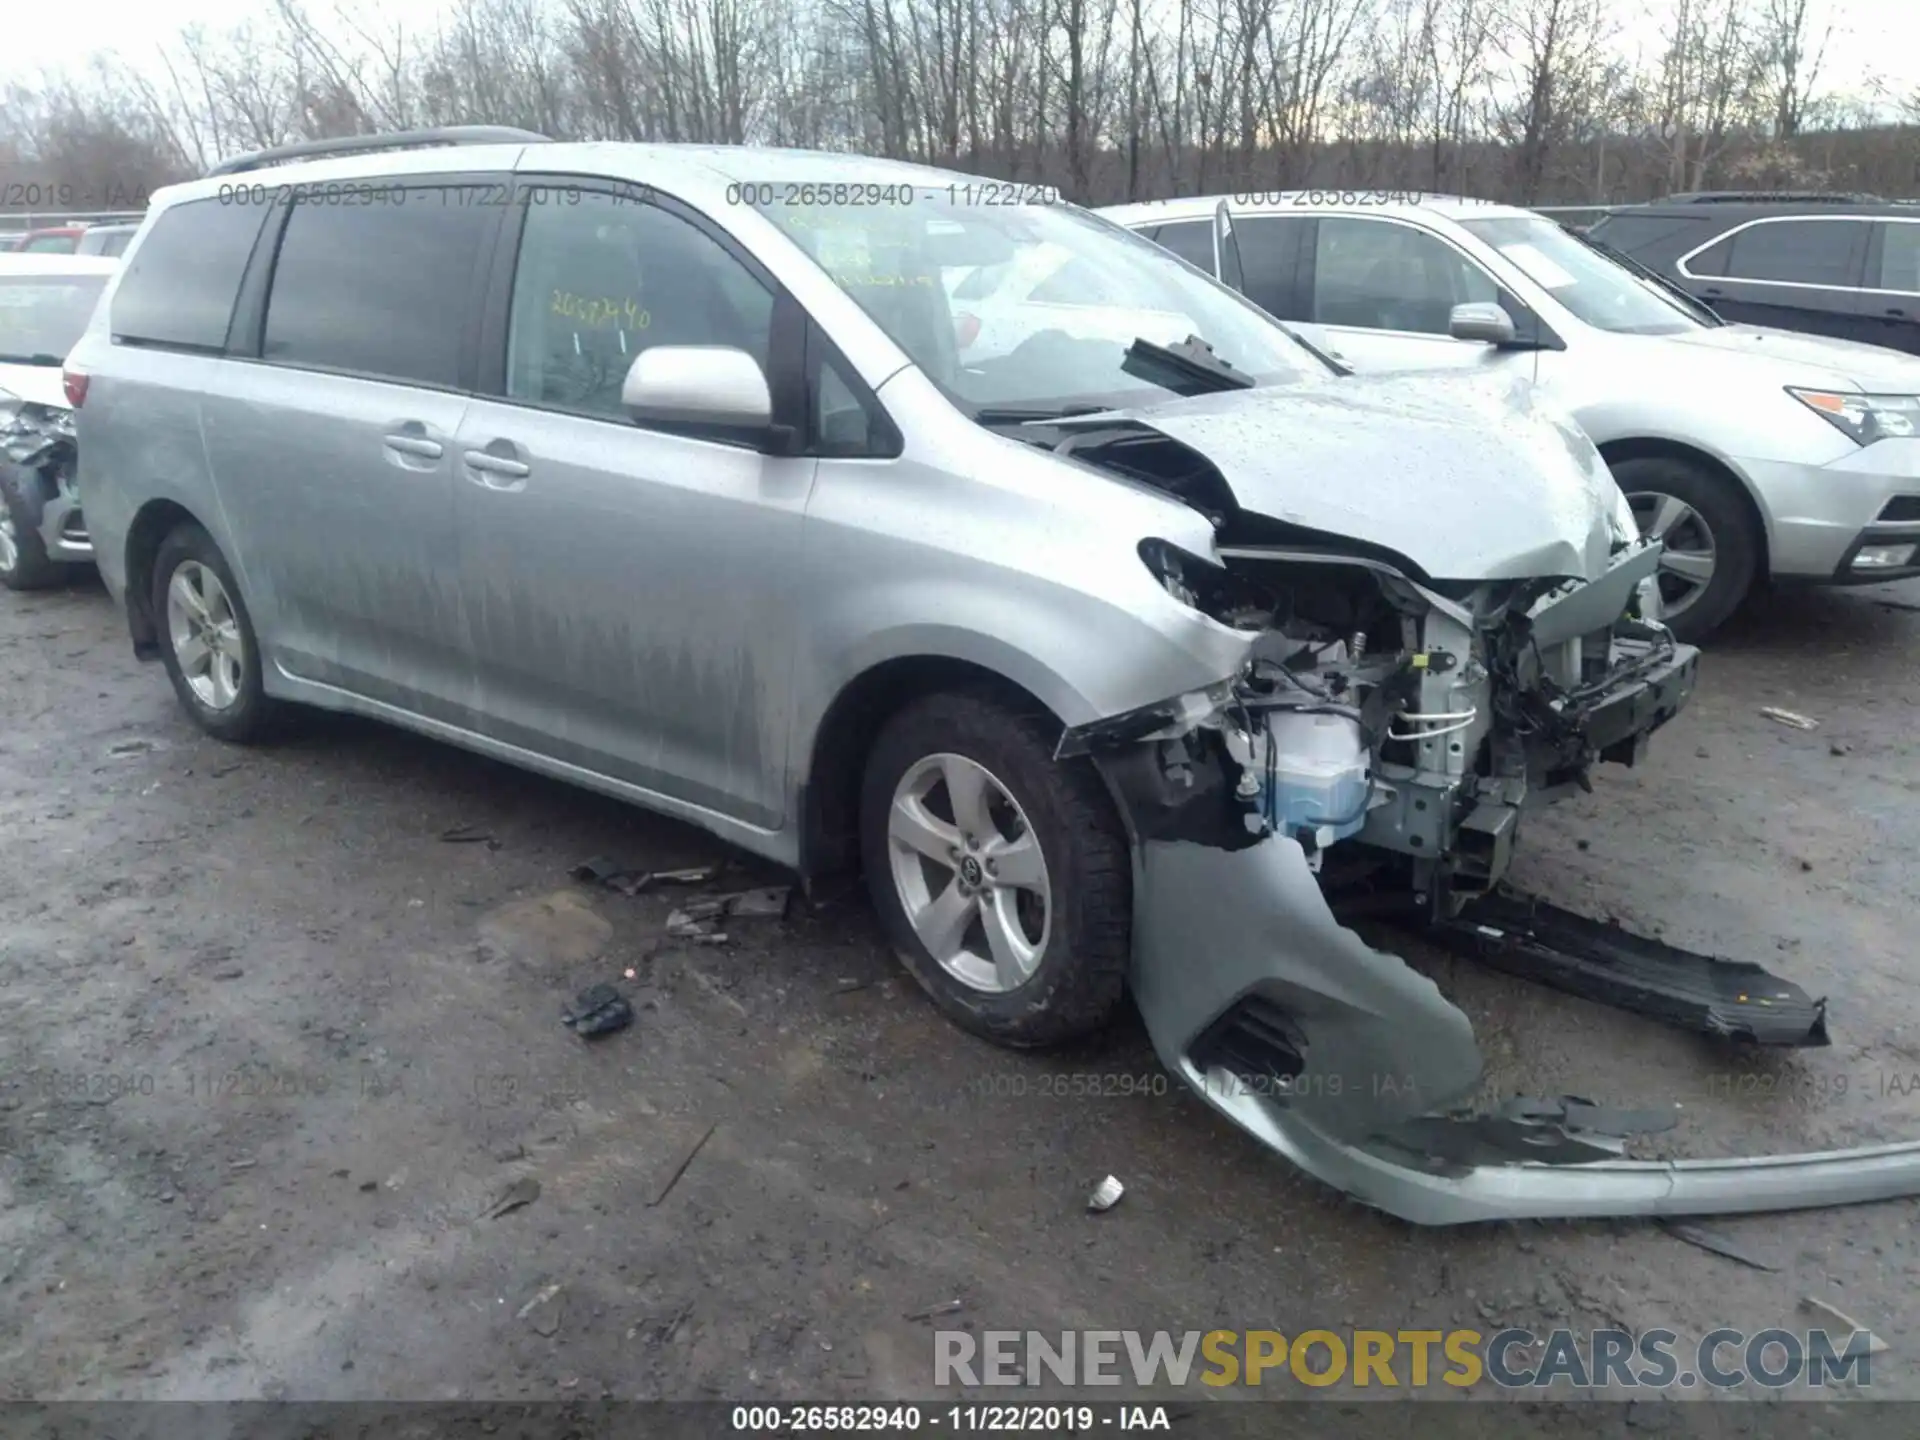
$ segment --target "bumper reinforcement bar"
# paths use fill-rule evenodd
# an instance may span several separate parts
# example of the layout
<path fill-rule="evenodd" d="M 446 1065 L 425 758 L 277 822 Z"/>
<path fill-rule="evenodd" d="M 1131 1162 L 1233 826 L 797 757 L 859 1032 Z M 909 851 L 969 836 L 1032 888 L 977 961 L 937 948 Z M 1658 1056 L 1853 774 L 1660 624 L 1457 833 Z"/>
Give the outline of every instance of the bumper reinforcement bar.
<path fill-rule="evenodd" d="M 1498 892 L 1471 902 L 1460 917 L 1435 923 L 1428 935 L 1437 945 L 1500 970 L 1580 997 L 1710 1036 L 1772 1046 L 1815 1047 L 1829 1045 L 1825 999 L 1814 1000 L 1795 983 L 1778 978 L 1756 964 L 1720 959 L 1681 949 L 1526 897 Z"/>

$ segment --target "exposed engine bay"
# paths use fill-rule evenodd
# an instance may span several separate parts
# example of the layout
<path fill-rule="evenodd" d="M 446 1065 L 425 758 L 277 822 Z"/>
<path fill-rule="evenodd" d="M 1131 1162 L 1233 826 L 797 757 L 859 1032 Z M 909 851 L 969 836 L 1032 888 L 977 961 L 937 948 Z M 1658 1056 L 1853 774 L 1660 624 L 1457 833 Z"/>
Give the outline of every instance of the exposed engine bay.
<path fill-rule="evenodd" d="M 1628 1140 L 1673 1129 L 1678 1110 L 1623 1112 L 1570 1095 L 1472 1108 L 1484 1079 L 1470 1020 L 1427 978 L 1348 928 L 1349 906 L 1403 912 L 1427 940 L 1573 993 L 1721 1038 L 1780 1045 L 1826 1045 L 1825 1003 L 1754 965 L 1693 954 L 1509 894 L 1501 885 L 1528 810 L 1590 784 L 1596 763 L 1635 764 L 1652 733 L 1686 704 L 1698 657 L 1643 610 L 1661 550 L 1618 521 L 1585 550 L 1584 571 L 1447 581 L 1387 548 L 1244 509 L 1221 471 L 1196 450 L 1136 417 L 1022 427 L 1027 438 L 1202 509 L 1214 521 L 1218 557 L 1199 557 L 1147 539 L 1140 556 L 1174 599 L 1252 637 L 1245 669 L 1209 689 L 1066 731 L 1057 753 L 1089 756 L 1105 777 L 1136 844 L 1133 991 L 1162 1060 L 1223 1114 L 1304 1169 L 1362 1201 L 1421 1225 L 1496 1219 L 1766 1211 L 1920 1194 L 1920 1144 L 1737 1160 L 1627 1160 Z"/>
<path fill-rule="evenodd" d="M 1363 877 L 1389 860 L 1438 916 L 1493 888 L 1508 867 L 1523 811 L 1579 788 L 1591 789 L 1590 770 L 1599 761 L 1634 764 L 1651 733 L 1681 709 L 1692 690 L 1697 653 L 1637 613 L 1660 550 L 1621 532 L 1599 577 L 1446 582 L 1429 579 L 1402 556 L 1245 512 L 1215 468 L 1189 447 L 1134 422 L 1106 430 L 1074 432 L 1058 442 L 1068 452 L 1202 506 L 1221 535 L 1217 560 L 1187 554 L 1160 540 L 1142 542 L 1141 558 L 1173 597 L 1225 625 L 1255 634 L 1250 664 L 1205 728 L 1220 748 L 1251 828 L 1292 838 L 1331 887 Z M 1123 718 L 1097 728 L 1115 739 L 1128 729 Z M 1089 748 L 1094 734 L 1070 736 L 1068 748 Z"/>

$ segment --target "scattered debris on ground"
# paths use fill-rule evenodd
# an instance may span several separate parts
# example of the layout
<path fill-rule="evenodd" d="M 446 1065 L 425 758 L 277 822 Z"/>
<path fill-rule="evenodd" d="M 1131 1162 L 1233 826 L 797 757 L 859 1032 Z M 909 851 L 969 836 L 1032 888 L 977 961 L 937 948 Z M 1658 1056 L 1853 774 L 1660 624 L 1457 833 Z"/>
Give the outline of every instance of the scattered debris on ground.
<path fill-rule="evenodd" d="M 564 1285 L 556 1282 L 544 1286 L 516 1312 L 516 1319 L 527 1320 L 534 1331 L 544 1337 L 552 1337 L 560 1327 L 563 1306 L 561 1301 Z"/>
<path fill-rule="evenodd" d="M 611 985 L 600 983 L 582 990 L 563 1014 L 563 1022 L 578 1036 L 589 1039 L 616 1032 L 629 1026 L 634 1018 L 630 1002 Z"/>
<path fill-rule="evenodd" d="M 657 885 L 694 886 L 709 883 L 720 875 L 726 867 L 723 862 L 663 871 L 645 871 L 621 864 L 607 857 L 596 857 L 573 867 L 570 876 L 581 883 L 601 885 L 629 896 L 634 896 Z"/>
<path fill-rule="evenodd" d="M 673 910 L 665 921 L 669 936 L 701 943 L 721 943 L 727 939 L 726 933 L 715 930 L 712 923 L 725 918 L 784 918 L 790 908 L 792 893 L 791 886 L 771 886 L 746 890 L 686 904 Z"/>
<path fill-rule="evenodd" d="M 647 1203 L 649 1208 L 657 1207 L 664 1201 L 681 1179 L 717 1128 L 717 1124 L 709 1124 L 669 1175 L 655 1194 Z"/>
<path fill-rule="evenodd" d="M 1811 731 L 1818 727 L 1819 721 L 1799 713 L 1773 706 L 1762 706 L 1759 710 L 1760 714 L 1780 724 L 1803 731 Z"/>
<path fill-rule="evenodd" d="M 921 1321 L 959 1312 L 963 1307 L 963 1301 L 957 1298 L 904 1316 L 907 1321 Z"/>
<path fill-rule="evenodd" d="M 1673 1237 L 1686 1243 L 1764 1272 L 1775 1273 L 1780 1269 L 1778 1265 L 1760 1258 L 1720 1232 L 1688 1222 L 1668 1219 L 1659 1222 L 1660 1228 Z"/>
<path fill-rule="evenodd" d="M 443 831 L 439 837 L 442 842 L 454 844 L 483 844 L 490 850 L 499 850 L 502 844 L 493 834 L 484 827 L 476 825 L 456 825 Z"/>
<path fill-rule="evenodd" d="M 1830 742 L 1829 749 L 1829 754 L 1838 757 L 1850 754 L 1853 748 L 1851 743 L 1840 741 Z"/>
<path fill-rule="evenodd" d="M 532 1203 L 541 1194 L 541 1186 L 538 1180 L 531 1177 L 520 1177 L 507 1185 L 483 1213 L 482 1218 L 495 1219 Z"/>
<path fill-rule="evenodd" d="M 1116 1177 L 1109 1175 L 1095 1187 L 1088 1198 L 1087 1206 L 1090 1212 L 1100 1213 L 1110 1210 L 1124 1195 L 1124 1186 Z"/>
<path fill-rule="evenodd" d="M 1868 1335 L 1868 1354 L 1883 1354 L 1891 1347 L 1881 1337 L 1828 1302 L 1809 1295 L 1802 1297 L 1801 1304 L 1803 1308 L 1845 1327 L 1848 1332 Z"/>

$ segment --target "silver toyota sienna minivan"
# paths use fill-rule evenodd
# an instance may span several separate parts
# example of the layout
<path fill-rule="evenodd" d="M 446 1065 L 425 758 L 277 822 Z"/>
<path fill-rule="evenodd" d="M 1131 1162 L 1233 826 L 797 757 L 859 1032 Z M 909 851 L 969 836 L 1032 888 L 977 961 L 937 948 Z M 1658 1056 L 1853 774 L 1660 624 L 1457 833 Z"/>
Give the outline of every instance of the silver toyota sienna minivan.
<path fill-rule="evenodd" d="M 1585 785 L 1597 761 L 1632 762 L 1690 694 L 1697 660 L 1648 610 L 1660 544 L 1642 539 L 1593 444 L 1522 384 L 1352 376 L 1237 295 L 1151 243 L 1040 190 L 896 163 L 779 151 L 553 143 L 521 132 L 466 129 L 313 143 L 242 159 L 158 195 L 67 369 L 96 558 L 141 656 L 161 660 L 188 715 L 213 736 L 251 742 L 298 704 L 368 714 L 679 817 L 813 878 L 863 869 L 882 925 L 907 968 L 957 1023 L 1003 1044 L 1049 1044 L 1099 1027 L 1132 991 L 1167 1066 L 1267 1145 L 1369 1202 L 1423 1222 L 1669 1204 L 1674 1167 L 1636 1168 L 1562 1106 L 1488 1124 L 1459 1114 L 1482 1072 L 1468 1021 L 1429 981 L 1339 924 L 1328 900 L 1356 882 L 1452 917 L 1499 883 L 1532 808 Z M 1708 1208 L 1748 1208 L 1913 1184 L 1915 1163 L 1839 1159 L 1771 1186 L 1704 1177 L 1694 1198 Z M 1040 278 L 989 318 L 966 313 L 966 277 L 995 264 Z"/>

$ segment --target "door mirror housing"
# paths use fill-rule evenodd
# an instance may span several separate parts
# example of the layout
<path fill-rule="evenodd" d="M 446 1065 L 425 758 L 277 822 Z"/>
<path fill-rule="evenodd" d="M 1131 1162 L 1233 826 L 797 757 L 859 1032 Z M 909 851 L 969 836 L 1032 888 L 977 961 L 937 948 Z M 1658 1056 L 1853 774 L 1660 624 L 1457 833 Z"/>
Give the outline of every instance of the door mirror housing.
<path fill-rule="evenodd" d="M 742 349 L 725 346 L 662 346 L 643 350 L 631 364 L 622 386 L 622 405 L 636 422 L 732 430 L 747 434 L 772 431 L 772 400 L 768 382 L 758 363 Z"/>
<path fill-rule="evenodd" d="M 1453 339 L 1488 343 L 1497 346 L 1513 346 L 1517 341 L 1517 332 L 1513 319 L 1504 307 L 1496 302 L 1472 302 L 1454 306 L 1450 312 L 1448 332 Z"/>

